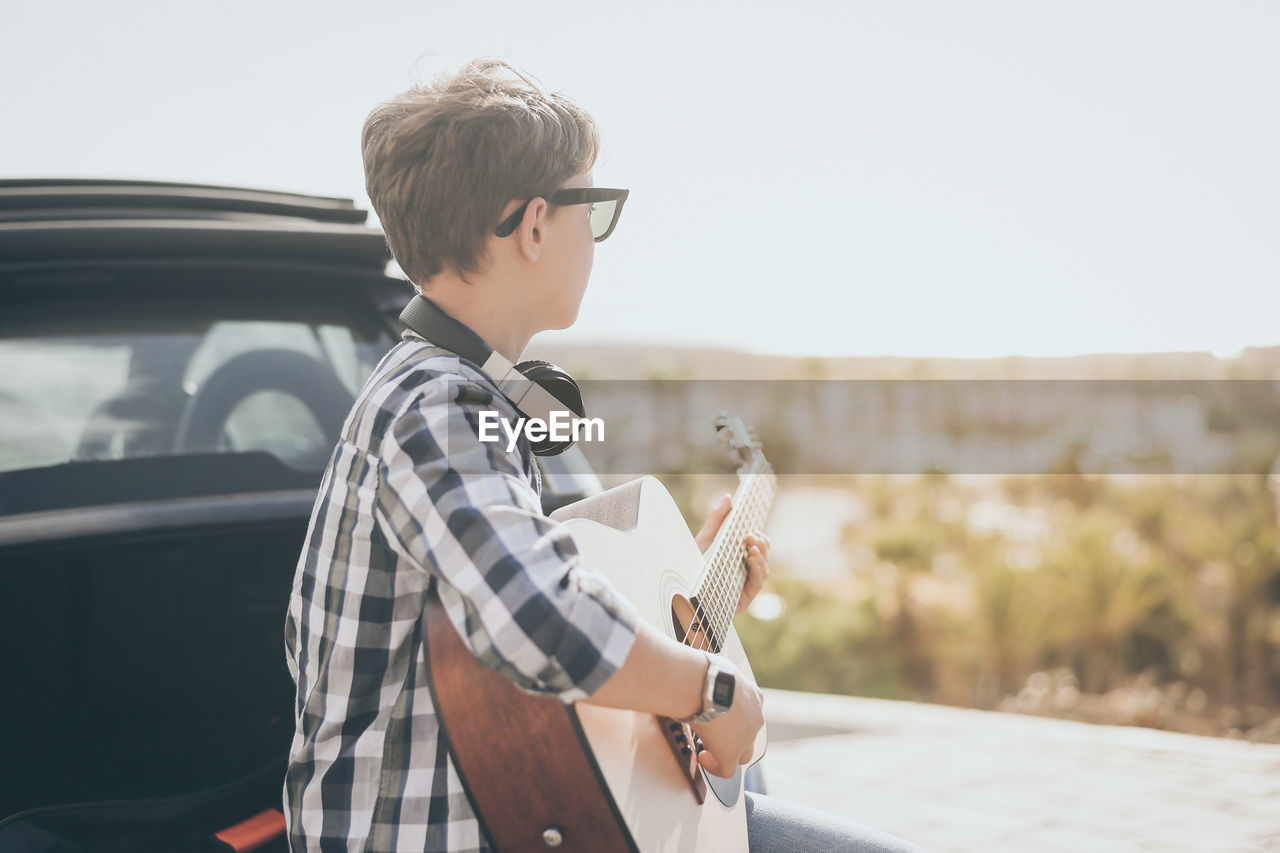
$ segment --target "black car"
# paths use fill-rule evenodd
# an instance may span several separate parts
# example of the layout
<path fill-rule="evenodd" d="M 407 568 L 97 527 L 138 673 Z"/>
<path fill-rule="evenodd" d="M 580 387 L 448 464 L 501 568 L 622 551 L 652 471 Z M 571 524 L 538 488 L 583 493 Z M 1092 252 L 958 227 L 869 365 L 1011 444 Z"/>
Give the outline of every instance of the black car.
<path fill-rule="evenodd" d="M 116 181 L 0 180 L 0 571 L 5 698 L 0 726 L 0 850 L 173 849 L 284 849 L 281 787 L 293 728 L 294 687 L 285 664 L 283 628 L 292 579 L 321 476 L 356 393 L 402 329 L 396 318 L 413 291 L 392 273 L 384 237 L 349 200 L 210 186 Z M 545 469 L 549 507 L 597 488 L 593 475 L 571 477 L 572 455 Z"/>

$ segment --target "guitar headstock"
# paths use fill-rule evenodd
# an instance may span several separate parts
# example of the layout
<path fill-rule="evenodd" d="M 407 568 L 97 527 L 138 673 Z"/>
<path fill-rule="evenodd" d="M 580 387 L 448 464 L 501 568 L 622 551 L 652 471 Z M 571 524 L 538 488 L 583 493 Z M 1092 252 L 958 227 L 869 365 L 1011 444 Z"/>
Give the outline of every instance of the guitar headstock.
<path fill-rule="evenodd" d="M 747 428 L 740 416 L 731 416 L 725 411 L 721 411 L 714 422 L 718 440 L 724 445 L 734 460 L 743 468 L 749 468 L 758 460 L 763 462 L 763 452 L 761 443 L 757 434 Z"/>

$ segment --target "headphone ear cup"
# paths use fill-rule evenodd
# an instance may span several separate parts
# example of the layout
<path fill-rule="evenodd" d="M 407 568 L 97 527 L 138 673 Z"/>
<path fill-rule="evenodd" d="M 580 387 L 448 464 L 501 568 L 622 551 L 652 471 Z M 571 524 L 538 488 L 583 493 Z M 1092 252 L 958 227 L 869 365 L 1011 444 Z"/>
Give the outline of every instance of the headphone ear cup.
<path fill-rule="evenodd" d="M 578 418 L 585 418 L 585 407 L 579 386 L 568 372 L 549 362 L 538 360 L 531 360 L 517 364 L 516 369 L 531 381 L 542 387 Z M 553 441 L 548 438 L 532 443 L 532 452 L 539 456 L 557 455 L 567 450 L 573 445 L 573 441 Z"/>

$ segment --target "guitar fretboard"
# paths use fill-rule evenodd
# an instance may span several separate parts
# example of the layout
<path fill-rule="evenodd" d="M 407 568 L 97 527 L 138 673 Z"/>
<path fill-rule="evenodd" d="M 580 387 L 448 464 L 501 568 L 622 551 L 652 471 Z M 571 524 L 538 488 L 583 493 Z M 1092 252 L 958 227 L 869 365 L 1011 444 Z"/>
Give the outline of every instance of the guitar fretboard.
<path fill-rule="evenodd" d="M 742 540 L 747 534 L 762 528 L 777 490 L 776 476 L 763 454 L 757 452 L 748 466 L 740 474 L 740 482 L 732 500 L 732 507 L 707 555 L 706 570 L 695 594 L 705 623 L 709 629 L 714 649 L 718 652 L 730 626 L 748 575 L 746 562 L 747 550 Z"/>

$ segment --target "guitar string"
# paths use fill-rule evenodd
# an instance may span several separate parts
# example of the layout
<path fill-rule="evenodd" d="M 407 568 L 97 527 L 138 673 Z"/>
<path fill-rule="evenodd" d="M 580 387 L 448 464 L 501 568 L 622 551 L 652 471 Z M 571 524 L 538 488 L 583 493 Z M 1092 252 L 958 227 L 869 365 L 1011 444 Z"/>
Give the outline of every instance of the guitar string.
<path fill-rule="evenodd" d="M 730 554 L 726 558 L 726 563 L 721 573 L 723 579 L 724 595 L 719 614 L 722 636 L 727 636 L 727 631 L 736 610 L 736 601 L 733 596 L 734 589 L 738 590 L 739 598 L 745 581 L 741 574 L 742 561 L 746 558 L 748 552 L 745 545 L 742 541 L 754 517 L 755 503 L 753 499 L 755 489 L 749 489 L 746 494 L 741 514 L 734 527 L 731 541 L 735 543 Z"/>
<path fill-rule="evenodd" d="M 727 554 L 721 550 L 713 558 L 708 575 L 709 586 L 706 591 L 712 611 L 711 618 L 713 629 L 720 638 L 726 638 L 737 604 L 733 594 L 736 589 L 739 597 L 748 575 L 745 569 L 746 549 L 741 540 L 749 529 L 759 528 L 776 487 L 776 479 L 764 455 L 756 453 L 749 471 L 743 474 L 744 486 L 741 490 L 725 541 L 738 543 Z"/>
<path fill-rule="evenodd" d="M 737 543 L 727 565 L 722 568 L 722 575 L 725 576 L 729 594 L 721 609 L 721 620 L 726 630 L 736 612 L 737 602 L 733 595 L 734 590 L 738 591 L 739 599 L 748 574 L 744 571 L 744 562 L 748 555 L 748 551 L 742 541 L 748 531 L 758 527 L 762 519 L 762 489 L 767 486 L 767 481 L 761 478 L 759 473 L 753 472 L 750 476 L 750 488 L 746 491 L 742 515 L 738 521 L 731 541 Z M 724 571 L 732 566 L 732 575 Z"/>
<path fill-rule="evenodd" d="M 739 543 L 728 551 L 720 550 L 714 557 L 705 578 L 707 583 L 698 598 L 707 604 L 702 607 L 704 623 L 710 622 L 711 631 L 702 631 L 710 644 L 716 636 L 725 639 L 737 607 L 732 595 L 736 588 L 739 597 L 749 575 L 745 568 L 747 551 L 741 541 L 747 530 L 760 527 L 776 488 L 776 477 L 766 459 L 757 452 L 748 471 L 742 475 L 745 483 L 734 506 L 729 529 L 722 541 Z M 692 622 L 683 639 L 686 645 L 694 624 Z"/>
<path fill-rule="evenodd" d="M 726 564 L 717 565 L 718 572 L 728 586 L 728 598 L 722 602 L 717 622 L 722 637 L 727 636 L 727 631 L 736 612 L 736 601 L 733 597 L 733 590 L 738 589 L 739 597 L 748 575 L 745 565 L 747 551 L 741 541 L 747 530 L 760 528 L 776 488 L 776 478 L 766 460 L 759 456 L 756 466 L 759 470 L 747 476 L 751 476 L 750 488 L 745 491 L 745 498 L 742 505 L 743 513 L 735 525 L 730 541 L 739 543 L 733 550 L 733 562 L 727 565 L 734 567 L 732 577 L 727 577 Z"/>
<path fill-rule="evenodd" d="M 724 541 L 728 543 L 733 543 L 728 552 L 720 551 L 713 562 L 713 568 L 716 573 L 716 583 L 719 594 L 717 599 L 718 621 L 722 623 L 724 610 L 734 603 L 729 600 L 732 595 L 735 578 L 728 576 L 728 567 L 741 559 L 742 544 L 741 539 L 744 534 L 745 520 L 751 508 L 750 500 L 755 484 L 752 469 L 743 474 L 744 486 L 739 492 L 739 498 L 735 505 L 736 511 L 730 521 L 730 527 Z M 758 467 L 758 454 L 756 459 L 752 461 L 751 469 Z"/>
<path fill-rule="evenodd" d="M 717 634 L 722 640 L 727 637 L 728 622 L 732 619 L 727 613 L 734 603 L 730 601 L 735 583 L 736 577 L 730 577 L 728 569 L 732 561 L 742 560 L 742 546 L 741 541 L 745 518 L 750 509 L 750 496 L 754 485 L 751 472 L 743 474 L 744 486 L 739 491 L 739 496 L 724 542 L 736 544 L 729 546 L 727 553 L 723 550 L 717 553 L 712 565 L 714 594 L 713 598 L 714 602 L 712 621 Z"/>
<path fill-rule="evenodd" d="M 699 591 L 698 597 L 704 621 L 710 622 L 710 629 L 723 638 L 718 613 L 721 609 L 725 591 L 723 587 L 721 560 L 722 549 L 713 554 L 710 566 L 705 574 L 703 587 Z M 729 522 L 730 528 L 721 539 L 722 543 L 732 541 L 733 529 L 736 525 L 736 519 L 741 515 L 741 501 L 735 501 L 730 513 Z M 714 641 L 707 632 L 703 632 L 710 644 Z"/>

